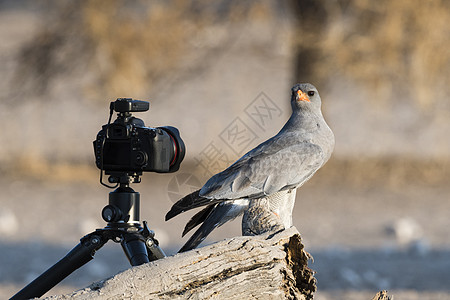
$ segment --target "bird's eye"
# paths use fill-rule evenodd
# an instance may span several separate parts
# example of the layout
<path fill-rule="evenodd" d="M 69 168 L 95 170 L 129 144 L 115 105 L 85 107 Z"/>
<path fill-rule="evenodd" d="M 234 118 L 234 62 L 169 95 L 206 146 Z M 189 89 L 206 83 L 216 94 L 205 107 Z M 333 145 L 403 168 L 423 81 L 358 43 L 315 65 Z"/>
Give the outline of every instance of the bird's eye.
<path fill-rule="evenodd" d="M 313 91 L 308 91 L 307 95 L 308 93 L 308 96 L 314 96 L 315 92 Z"/>

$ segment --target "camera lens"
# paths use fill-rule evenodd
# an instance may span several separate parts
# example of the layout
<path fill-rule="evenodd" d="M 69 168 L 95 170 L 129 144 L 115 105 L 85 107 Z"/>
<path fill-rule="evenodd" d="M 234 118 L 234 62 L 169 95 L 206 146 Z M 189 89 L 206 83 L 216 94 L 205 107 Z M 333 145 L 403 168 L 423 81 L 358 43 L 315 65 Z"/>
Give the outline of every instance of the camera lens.
<path fill-rule="evenodd" d="M 185 156 L 185 145 L 183 141 L 180 136 L 180 134 L 177 128 L 170 126 L 166 126 L 162 127 L 157 127 L 168 133 L 171 139 L 173 147 L 173 156 L 171 160 L 169 171 L 170 172 L 174 172 L 178 170 Z"/>

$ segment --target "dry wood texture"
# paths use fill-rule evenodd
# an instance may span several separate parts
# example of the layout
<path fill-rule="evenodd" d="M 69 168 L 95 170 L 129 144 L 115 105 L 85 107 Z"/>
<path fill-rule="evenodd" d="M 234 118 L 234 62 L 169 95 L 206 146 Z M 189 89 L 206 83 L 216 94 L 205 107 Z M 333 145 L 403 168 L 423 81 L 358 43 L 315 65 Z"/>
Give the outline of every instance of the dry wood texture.
<path fill-rule="evenodd" d="M 272 235 L 250 236 L 232 238 L 207 246 L 129 269 L 111 278 L 96 283 L 84 289 L 71 294 L 48 297 L 47 300 L 74 299 L 191 299 L 312 299 L 316 287 L 313 272 L 306 266 L 310 255 L 304 251 L 297 228 L 293 227 Z"/>

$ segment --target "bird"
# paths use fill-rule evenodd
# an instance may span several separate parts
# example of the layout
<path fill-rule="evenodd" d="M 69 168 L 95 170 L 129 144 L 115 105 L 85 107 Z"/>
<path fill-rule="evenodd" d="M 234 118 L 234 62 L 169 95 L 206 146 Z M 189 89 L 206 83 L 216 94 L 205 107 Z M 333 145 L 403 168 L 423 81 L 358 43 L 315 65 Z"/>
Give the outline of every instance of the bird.
<path fill-rule="evenodd" d="M 247 236 L 259 235 L 267 232 L 275 232 L 292 227 L 292 213 L 295 203 L 296 189 L 292 189 L 290 190 L 282 191 L 263 198 L 250 200 L 248 207 L 243 211 L 242 230 L 242 235 Z"/>
<path fill-rule="evenodd" d="M 335 141 L 334 134 L 326 122 L 321 111 L 321 99 L 317 88 L 309 83 L 299 83 L 292 87 L 290 100 L 292 112 L 287 122 L 277 134 L 252 149 L 223 171 L 212 176 L 199 190 L 187 195 L 175 203 L 165 217 L 166 222 L 179 214 L 195 208 L 206 206 L 192 217 L 183 230 L 182 236 L 200 224 L 198 229 L 178 252 L 183 252 L 196 248 L 206 237 L 211 231 L 243 214 L 242 228 L 243 235 L 256 235 L 272 230 L 286 229 L 292 226 L 292 212 L 295 201 L 296 189 L 300 187 L 312 177 L 329 159 L 334 149 Z"/>

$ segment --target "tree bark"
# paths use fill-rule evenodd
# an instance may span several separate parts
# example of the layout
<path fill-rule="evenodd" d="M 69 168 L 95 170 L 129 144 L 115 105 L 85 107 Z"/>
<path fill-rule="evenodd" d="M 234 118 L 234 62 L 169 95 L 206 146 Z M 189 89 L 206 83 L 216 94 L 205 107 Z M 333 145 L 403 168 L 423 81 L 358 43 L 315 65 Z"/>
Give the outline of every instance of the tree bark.
<path fill-rule="evenodd" d="M 393 298 L 389 296 L 387 291 L 384 290 L 379 292 L 370 300 L 393 300 Z"/>
<path fill-rule="evenodd" d="M 307 265 L 310 256 L 303 248 L 300 235 L 295 227 L 277 233 L 255 236 L 247 236 L 237 237 L 221 241 L 211 245 L 148 263 L 137 267 L 133 267 L 110 278 L 93 284 L 86 288 L 70 294 L 48 297 L 47 300 L 74 299 L 78 300 L 87 299 L 201 299 L 209 298 L 220 299 L 312 299 L 316 288 L 316 281 L 313 276 L 313 272 Z"/>

